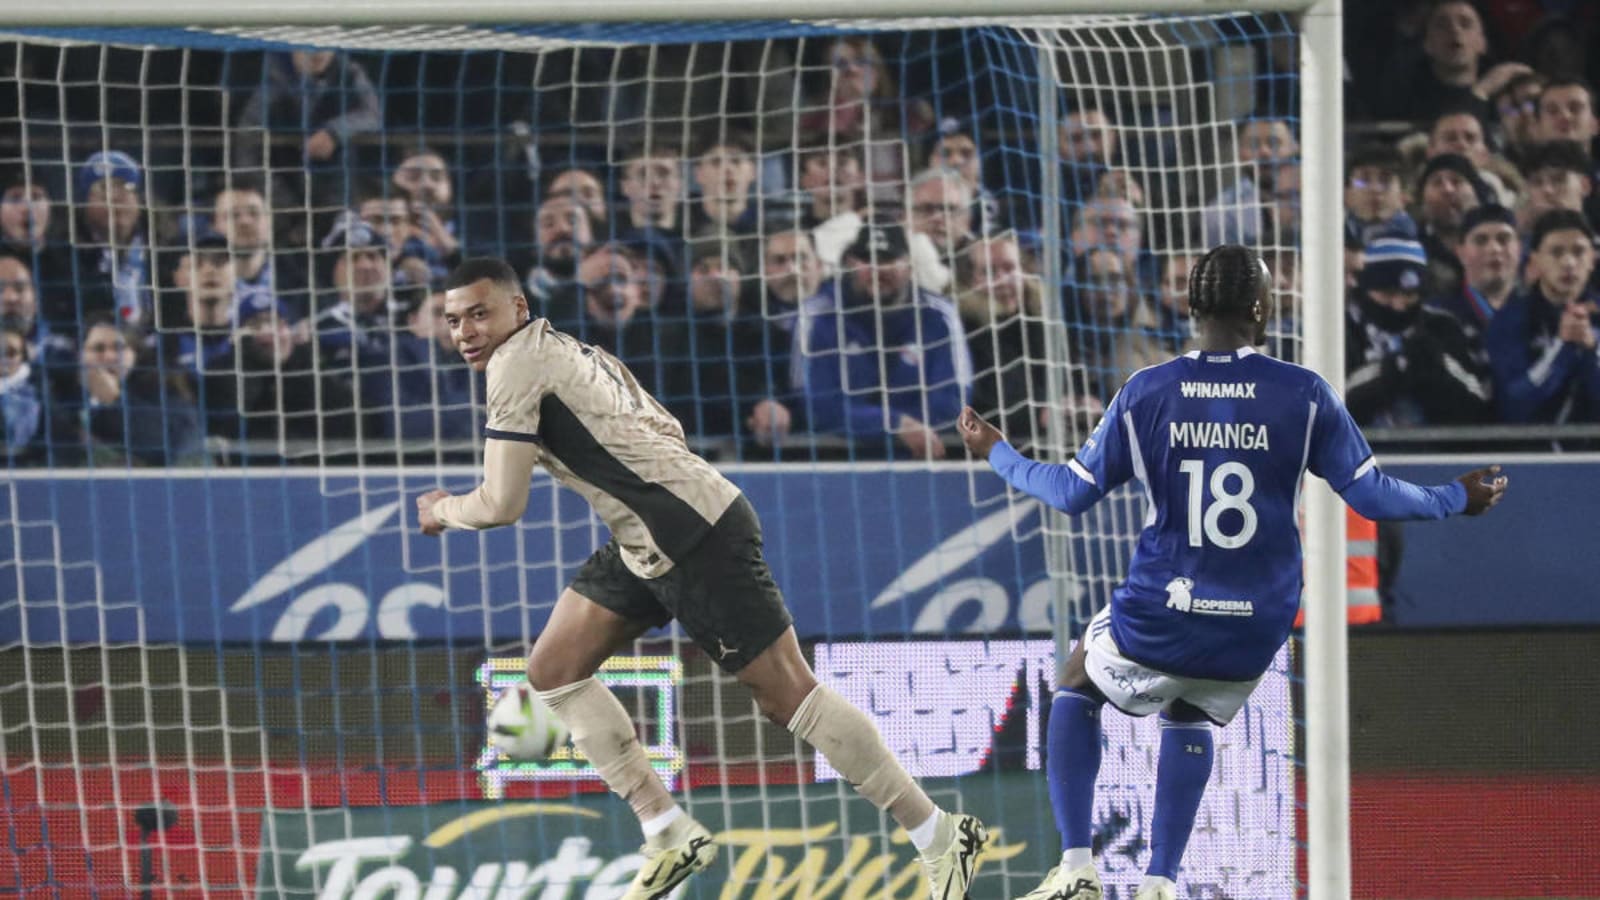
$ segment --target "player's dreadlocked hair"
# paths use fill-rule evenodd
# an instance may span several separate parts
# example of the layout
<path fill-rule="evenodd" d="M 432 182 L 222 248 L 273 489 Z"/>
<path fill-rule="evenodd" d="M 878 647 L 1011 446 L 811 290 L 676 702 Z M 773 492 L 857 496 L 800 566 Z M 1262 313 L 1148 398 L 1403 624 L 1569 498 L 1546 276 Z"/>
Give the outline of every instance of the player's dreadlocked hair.
<path fill-rule="evenodd" d="M 1188 288 L 1188 296 L 1191 315 L 1197 318 L 1223 318 L 1250 320 L 1262 286 L 1262 262 L 1257 252 L 1241 244 L 1225 244 L 1213 248 L 1202 257 L 1191 273 Z"/>

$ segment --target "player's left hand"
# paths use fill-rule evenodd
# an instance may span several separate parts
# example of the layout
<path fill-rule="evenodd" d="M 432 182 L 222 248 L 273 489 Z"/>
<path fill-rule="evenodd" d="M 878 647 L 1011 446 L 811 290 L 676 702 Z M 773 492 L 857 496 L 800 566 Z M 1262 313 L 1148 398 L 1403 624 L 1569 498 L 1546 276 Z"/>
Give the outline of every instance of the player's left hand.
<path fill-rule="evenodd" d="M 420 529 L 424 535 L 433 536 L 438 536 L 445 530 L 445 526 L 434 517 L 432 510 L 434 505 L 440 500 L 450 496 L 449 492 L 441 489 L 436 489 L 419 496 L 417 500 L 418 517 Z"/>
<path fill-rule="evenodd" d="M 1003 433 L 983 419 L 971 406 L 965 406 L 958 420 L 958 431 L 969 452 L 976 458 L 987 460 L 994 445 L 1004 440 Z"/>

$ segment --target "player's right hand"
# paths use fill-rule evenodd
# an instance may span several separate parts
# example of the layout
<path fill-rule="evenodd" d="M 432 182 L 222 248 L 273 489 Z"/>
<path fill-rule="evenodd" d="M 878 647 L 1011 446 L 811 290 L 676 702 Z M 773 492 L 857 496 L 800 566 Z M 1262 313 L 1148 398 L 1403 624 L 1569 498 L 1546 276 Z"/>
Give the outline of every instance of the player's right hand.
<path fill-rule="evenodd" d="M 970 406 L 965 406 L 958 420 L 958 431 L 969 452 L 978 459 L 987 460 L 994 445 L 1003 440 L 1004 436 L 999 430 L 985 420 Z"/>
<path fill-rule="evenodd" d="M 1495 465 L 1464 474 L 1456 479 L 1465 488 L 1467 496 L 1465 514 L 1473 516 L 1482 514 L 1499 502 L 1503 497 L 1508 481 L 1506 476 L 1498 475 L 1502 467 Z"/>

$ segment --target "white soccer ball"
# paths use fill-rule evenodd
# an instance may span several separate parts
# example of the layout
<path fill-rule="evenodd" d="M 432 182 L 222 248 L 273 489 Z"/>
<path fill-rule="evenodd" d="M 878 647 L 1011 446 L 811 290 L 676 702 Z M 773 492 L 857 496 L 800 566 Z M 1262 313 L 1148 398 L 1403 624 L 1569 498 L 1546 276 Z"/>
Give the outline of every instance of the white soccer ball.
<path fill-rule="evenodd" d="M 533 761 L 545 759 L 569 739 L 569 731 L 540 699 L 530 683 L 523 681 L 503 691 L 492 706 L 487 719 L 489 742 L 514 761 Z"/>

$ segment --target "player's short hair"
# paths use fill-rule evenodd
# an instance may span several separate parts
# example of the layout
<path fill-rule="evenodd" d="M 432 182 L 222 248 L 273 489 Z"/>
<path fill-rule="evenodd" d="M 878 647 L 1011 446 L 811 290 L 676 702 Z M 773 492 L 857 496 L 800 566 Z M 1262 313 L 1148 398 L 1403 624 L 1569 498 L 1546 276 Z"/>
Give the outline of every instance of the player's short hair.
<path fill-rule="evenodd" d="M 1264 283 L 1262 259 L 1256 251 L 1241 244 L 1222 244 L 1208 251 L 1195 265 L 1191 272 L 1188 291 L 1191 314 L 1197 318 L 1250 319 Z"/>
<path fill-rule="evenodd" d="M 486 279 L 491 281 L 498 287 L 513 295 L 521 293 L 521 283 L 514 269 L 504 260 L 497 257 L 482 256 L 469 258 L 461 262 L 450 274 L 446 283 L 446 290 L 453 290 L 465 287 Z"/>

